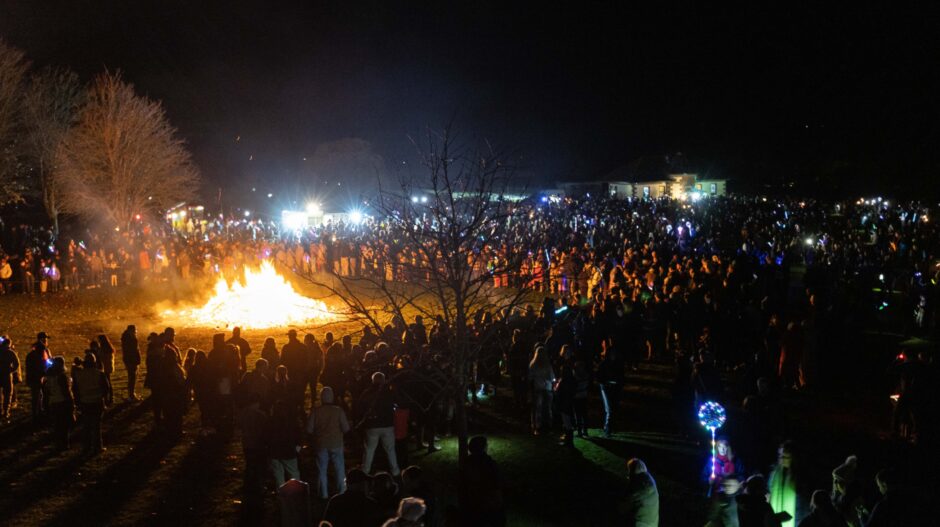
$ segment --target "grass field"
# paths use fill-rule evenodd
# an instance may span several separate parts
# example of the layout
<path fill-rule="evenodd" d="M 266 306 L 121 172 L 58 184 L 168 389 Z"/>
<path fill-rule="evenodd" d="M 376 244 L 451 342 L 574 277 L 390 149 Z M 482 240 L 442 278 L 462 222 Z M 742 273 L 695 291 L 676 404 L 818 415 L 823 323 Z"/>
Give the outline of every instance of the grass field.
<path fill-rule="evenodd" d="M 126 403 L 126 374 L 118 359 L 114 376 L 116 405 L 107 412 L 104 424 L 106 452 L 90 460 L 80 458 L 78 445 L 63 455 L 54 454 L 47 429 L 34 429 L 29 420 L 29 396 L 21 385 L 13 420 L 0 426 L 0 517 L 0 525 L 231 525 L 239 522 L 242 458 L 238 440 L 198 437 L 198 410 L 190 408 L 184 428 L 189 432 L 180 442 L 168 443 L 151 434 L 151 418 L 146 403 Z M 511 526 L 615 525 L 616 500 L 622 494 L 624 461 L 635 456 L 645 459 L 660 488 L 663 525 L 703 525 L 706 505 L 699 476 L 706 457 L 703 434 L 685 438 L 674 429 L 669 390 L 671 367 L 664 363 L 646 363 L 629 376 L 622 408 L 622 430 L 609 440 L 595 435 L 587 440 L 577 439 L 574 452 L 557 447 L 554 437 L 528 435 L 527 417 L 510 408 L 502 392 L 471 412 L 471 433 L 482 433 L 490 437 L 491 453 L 502 469 Z M 166 326 L 151 306 L 195 296 L 192 291 L 160 286 L 149 289 L 99 289 L 29 298 L 18 295 L 0 297 L 0 330 L 14 337 L 22 361 L 37 331 L 49 332 L 53 351 L 70 359 L 81 354 L 90 339 L 104 331 L 114 342 L 127 324 L 136 323 L 142 340 L 149 331 L 160 331 Z M 827 486 L 828 472 L 850 453 L 859 454 L 867 472 L 900 459 L 915 466 L 919 459 L 877 439 L 887 423 L 886 407 L 871 397 L 809 399 L 802 395 L 787 402 L 800 416 L 795 433 L 813 444 L 814 486 Z M 454 502 L 456 466 L 455 439 L 443 438 L 443 450 L 433 454 L 412 451 L 410 462 L 418 464 L 430 475 L 444 503 Z M 215 329 L 176 327 L 180 346 L 208 349 Z M 270 333 L 282 345 L 286 340 L 284 330 L 247 332 L 246 336 L 256 350 Z M 278 525 L 277 505 L 273 495 L 268 498 L 264 525 Z M 306 450 L 301 454 L 302 477 L 312 479 L 312 459 Z M 340 335 L 355 328 L 348 324 L 313 330 L 319 338 L 328 328 Z M 599 420 L 600 404 L 592 399 L 594 427 Z M 356 460 L 349 456 L 346 467 L 356 466 Z"/>

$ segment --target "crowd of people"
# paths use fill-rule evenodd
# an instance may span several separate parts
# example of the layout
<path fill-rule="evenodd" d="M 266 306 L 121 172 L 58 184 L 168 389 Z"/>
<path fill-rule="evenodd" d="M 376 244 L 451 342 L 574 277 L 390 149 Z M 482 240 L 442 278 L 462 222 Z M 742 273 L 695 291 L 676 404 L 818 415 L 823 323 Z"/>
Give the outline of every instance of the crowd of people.
<path fill-rule="evenodd" d="M 870 497 L 860 495 L 853 457 L 833 473 L 832 490 L 821 494 L 792 479 L 789 417 L 780 401 L 781 393 L 823 390 L 838 377 L 862 327 L 883 323 L 888 309 L 893 330 L 906 335 L 935 337 L 939 233 L 927 207 L 875 199 L 839 203 L 716 196 L 702 201 L 587 199 L 524 203 L 529 222 L 508 226 L 498 239 L 465 255 L 476 274 L 491 275 L 493 287 L 527 287 L 544 293 L 544 303 L 476 314 L 469 328 L 478 353 L 467 390 L 468 405 L 508 381 L 514 405 L 536 435 L 557 435 L 560 448 L 574 448 L 574 438 L 598 432 L 609 437 L 623 427 L 620 405 L 628 373 L 647 359 L 674 363 L 673 401 L 676 433 L 692 434 L 694 410 L 707 400 L 742 407 L 742 423 L 733 438 L 719 441 L 717 476 L 706 480 L 710 525 L 883 525 L 885 515 L 898 516 L 900 479 L 892 469 L 879 472 L 877 483 L 884 496 L 869 513 Z M 300 476 L 298 453 L 308 443 L 315 465 L 315 495 L 328 501 L 323 518 L 337 526 L 377 524 L 397 514 L 397 525 L 441 525 L 451 514 L 469 525 L 504 525 L 505 517 L 499 474 L 482 437 L 470 442 L 469 462 L 462 472 L 459 510 L 441 510 L 419 468 L 408 464 L 409 444 L 436 451 L 435 436 L 451 429 L 456 401 L 437 396 L 447 378 L 454 335 L 442 318 L 426 322 L 419 316 L 409 323 L 397 316 L 384 327 L 338 338 L 290 332 L 283 346 L 270 337 L 256 354 L 239 330 L 215 336 L 210 351 L 178 348 L 173 329 L 151 334 L 140 345 L 133 325 L 120 338 L 120 357 L 128 372 L 127 398 L 137 400 L 137 370 L 143 364 L 156 428 L 169 437 L 180 437 L 191 401 L 198 407 L 202 435 L 242 433 L 247 503 L 258 503 L 268 477 L 277 485 Z M 181 230 L 143 226 L 88 241 L 60 244 L 47 233 L 15 228 L 0 270 L 6 292 L 35 293 L 29 275 L 49 277 L 39 291 L 182 280 L 232 272 L 265 258 L 303 274 L 371 275 L 404 282 L 422 280 L 422 254 L 379 218 L 354 225 L 336 225 L 285 232 L 256 221 L 189 224 Z M 114 400 L 110 380 L 116 353 L 106 336 L 98 337 L 68 374 L 64 358 L 51 356 L 42 332 L 24 362 L 34 418 L 52 422 L 60 448 L 66 448 L 76 402 L 80 408 L 87 454 L 101 451 L 101 411 Z M 938 399 L 932 355 L 907 353 L 892 370 L 899 378 L 896 429 L 912 442 L 931 443 Z M 636 525 L 658 524 L 658 490 L 643 460 L 631 460 L 627 467 L 629 491 L 621 512 Z M 6 337 L 0 366 L 15 375 Z M 346 455 L 352 449 L 361 460 L 358 468 L 346 472 Z M 51 268 L 65 269 L 64 285 L 52 285 Z M 15 403 L 4 384 L 4 414 Z M 520 261 L 510 269 L 499 262 Z"/>

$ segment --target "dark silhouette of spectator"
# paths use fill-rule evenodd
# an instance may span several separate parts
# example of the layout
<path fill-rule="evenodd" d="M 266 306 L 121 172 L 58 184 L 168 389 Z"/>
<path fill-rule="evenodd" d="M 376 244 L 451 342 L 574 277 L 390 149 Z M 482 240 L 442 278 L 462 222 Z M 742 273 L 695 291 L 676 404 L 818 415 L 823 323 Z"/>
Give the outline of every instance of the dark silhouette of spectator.
<path fill-rule="evenodd" d="M 364 471 L 357 469 L 353 469 L 346 475 L 346 490 L 330 498 L 323 515 L 322 520 L 330 522 L 334 527 L 352 527 L 356 526 L 371 527 L 381 525 L 385 519 L 377 502 L 370 497 L 370 489 L 371 479 Z"/>
<path fill-rule="evenodd" d="M 268 415 L 260 409 L 261 401 L 256 395 L 250 395 L 246 405 L 238 411 L 236 418 L 238 426 L 241 432 L 241 439 L 245 465 L 243 491 L 245 503 L 245 511 L 248 521 L 256 523 L 260 521 L 263 510 L 263 490 L 265 477 L 268 472 L 267 456 L 268 452 Z"/>
<path fill-rule="evenodd" d="M 136 389 L 138 370 L 141 360 L 136 329 L 135 325 L 128 325 L 121 337 L 121 345 L 122 361 L 127 372 L 127 389 L 128 393 L 127 398 L 128 401 L 138 401 L 139 399 L 136 393 Z"/>
<path fill-rule="evenodd" d="M 641 459 L 633 458 L 626 463 L 627 473 L 627 490 L 619 506 L 620 512 L 626 526 L 633 527 L 659 527 L 659 493 L 655 481 L 649 473 L 645 464 Z"/>
<path fill-rule="evenodd" d="M 69 435 L 74 423 L 74 400 L 71 380 L 65 369 L 65 363 L 63 357 L 55 357 L 43 387 L 46 399 L 49 403 L 51 417 L 53 428 L 53 443 L 57 451 L 61 452 L 67 450 L 70 445 Z"/>
<path fill-rule="evenodd" d="M 241 336 L 241 328 L 236 326 L 232 331 L 232 337 L 226 341 L 226 344 L 236 346 L 239 352 L 240 363 L 242 371 L 247 371 L 247 358 L 251 353 L 250 343 Z"/>
<path fill-rule="evenodd" d="M 31 413 L 34 425 L 40 425 L 47 405 L 43 399 L 42 385 L 47 368 L 51 365 L 51 353 L 47 346 L 49 338 L 45 332 L 41 332 L 37 335 L 37 339 L 25 359 L 25 371 L 26 381 L 31 393 Z"/>
<path fill-rule="evenodd" d="M 506 513 L 503 499 L 502 480 L 496 463 L 487 453 L 487 439 L 482 436 L 476 436 L 470 439 L 468 446 L 469 453 L 460 472 L 458 490 L 460 511 L 467 524 L 482 527 L 501 527 L 506 525 Z"/>
<path fill-rule="evenodd" d="M 0 396 L 2 396 L 2 400 L 0 400 L 0 419 L 9 419 L 11 415 L 11 411 L 15 394 L 15 385 L 19 382 L 20 366 L 20 362 L 15 350 L 12 340 L 6 334 L 0 337 Z"/>
<path fill-rule="evenodd" d="M 81 412 L 81 424 L 83 432 L 83 454 L 88 455 L 96 455 L 104 450 L 102 441 L 101 422 L 106 402 L 109 385 L 106 375 L 98 367 L 94 354 L 86 353 L 81 369 L 75 372 L 74 392 Z"/>

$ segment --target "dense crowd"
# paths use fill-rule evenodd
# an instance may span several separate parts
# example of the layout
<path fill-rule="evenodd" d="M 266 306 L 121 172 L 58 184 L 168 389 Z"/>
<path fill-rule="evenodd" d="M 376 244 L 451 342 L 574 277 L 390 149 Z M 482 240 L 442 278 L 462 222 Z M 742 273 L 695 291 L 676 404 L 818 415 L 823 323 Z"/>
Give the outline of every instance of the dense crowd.
<path fill-rule="evenodd" d="M 470 330 L 479 351 L 466 399 L 470 405 L 508 381 L 516 409 L 527 416 L 533 435 L 559 434 L 560 448 L 573 448 L 575 436 L 616 433 L 623 417 L 619 408 L 628 372 L 647 359 L 674 363 L 673 400 L 677 433 L 691 434 L 695 409 L 706 400 L 743 408 L 742 426 L 718 442 L 716 475 L 702 478 L 710 502 L 709 525 L 904 525 L 903 479 L 890 468 L 878 473 L 879 500 L 864 494 L 854 455 L 832 473 L 832 489 L 814 490 L 800 480 L 788 414 L 779 400 L 783 392 L 822 389 L 836 378 L 862 327 L 878 323 L 886 307 L 896 315 L 888 321 L 899 334 L 935 336 L 938 233 L 926 207 L 874 199 L 847 203 L 712 197 L 703 201 L 597 199 L 525 204 L 529 222 L 508 226 L 500 239 L 467 254 L 468 264 L 482 277 L 505 261 L 521 260 L 520 266 L 491 274 L 493 287 L 527 286 L 545 293 L 543 304 L 475 315 Z M 414 447 L 436 451 L 435 436 L 452 431 L 455 400 L 439 396 L 447 378 L 453 334 L 444 322 L 394 318 L 382 330 L 322 339 L 291 331 L 281 346 L 271 337 L 255 351 L 239 332 L 216 335 L 208 352 L 178 348 L 172 328 L 139 341 L 133 325 L 123 333 L 117 350 L 104 335 L 92 341 L 84 358 L 68 369 L 63 358 L 52 356 L 42 333 L 24 361 L 34 419 L 52 422 L 58 447 L 66 449 L 76 404 L 80 408 L 85 450 L 90 456 L 101 449 L 101 414 L 113 400 L 112 365 L 118 356 L 128 370 L 127 398 L 137 399 L 137 369 L 143 363 L 156 428 L 169 437 L 179 437 L 192 402 L 198 408 L 202 435 L 225 435 L 238 428 L 244 450 L 246 505 L 258 504 L 268 477 L 277 487 L 300 476 L 297 452 L 308 443 L 315 464 L 316 496 L 328 500 L 323 519 L 335 525 L 376 525 L 397 514 L 397 525 L 505 525 L 500 475 L 482 437 L 471 440 L 467 464 L 461 469 L 459 509 L 441 511 L 431 485 L 407 459 Z M 389 226 L 375 218 L 356 225 L 338 225 L 284 232 L 259 222 L 187 224 L 182 230 L 141 228 L 63 246 L 44 234 L 20 235 L 4 247 L 20 273 L 15 280 L 0 267 L 6 290 L 34 293 L 27 276 L 53 266 L 71 277 L 63 288 L 134 284 L 232 272 L 267 257 L 301 273 L 370 274 L 398 281 L 422 280 L 420 254 Z M 911 442 L 932 442 L 937 402 L 935 369 L 930 354 L 907 353 L 891 370 L 898 378 L 895 431 Z M 629 525 L 658 525 L 658 491 L 645 463 L 637 458 L 626 465 L 629 483 L 620 511 Z M 2 344 L 10 388 L 20 367 L 8 338 Z M 346 472 L 344 452 L 362 456 L 359 468 Z M 4 384 L 4 414 L 15 403 Z"/>

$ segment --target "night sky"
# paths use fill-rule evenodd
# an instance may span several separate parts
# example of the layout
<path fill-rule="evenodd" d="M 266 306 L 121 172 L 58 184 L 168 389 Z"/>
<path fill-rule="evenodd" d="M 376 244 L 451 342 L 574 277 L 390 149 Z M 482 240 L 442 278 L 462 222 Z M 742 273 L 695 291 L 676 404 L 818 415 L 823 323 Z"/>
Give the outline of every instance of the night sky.
<path fill-rule="evenodd" d="M 464 138 L 485 138 L 514 154 L 524 173 L 542 182 L 596 178 L 638 158 L 683 152 L 693 170 L 735 180 L 743 187 L 792 179 L 855 186 L 886 186 L 886 191 L 934 180 L 940 166 L 937 99 L 940 94 L 940 42 L 937 13 L 887 2 L 875 7 L 778 4 L 703 2 L 590 5 L 575 2 L 566 7 L 481 1 L 467 2 L 239 2 L 207 7 L 204 2 L 51 2 L 0 0 L 0 37 L 25 50 L 36 65 L 69 65 L 87 79 L 105 68 L 121 71 L 141 92 L 163 101 L 171 120 L 188 141 L 206 181 L 207 196 L 221 185 L 238 193 L 254 186 L 282 193 L 336 180 L 335 164 L 311 164 L 330 150 L 352 151 L 365 167 L 379 165 L 392 173 L 417 161 L 409 138 L 454 119 Z"/>

